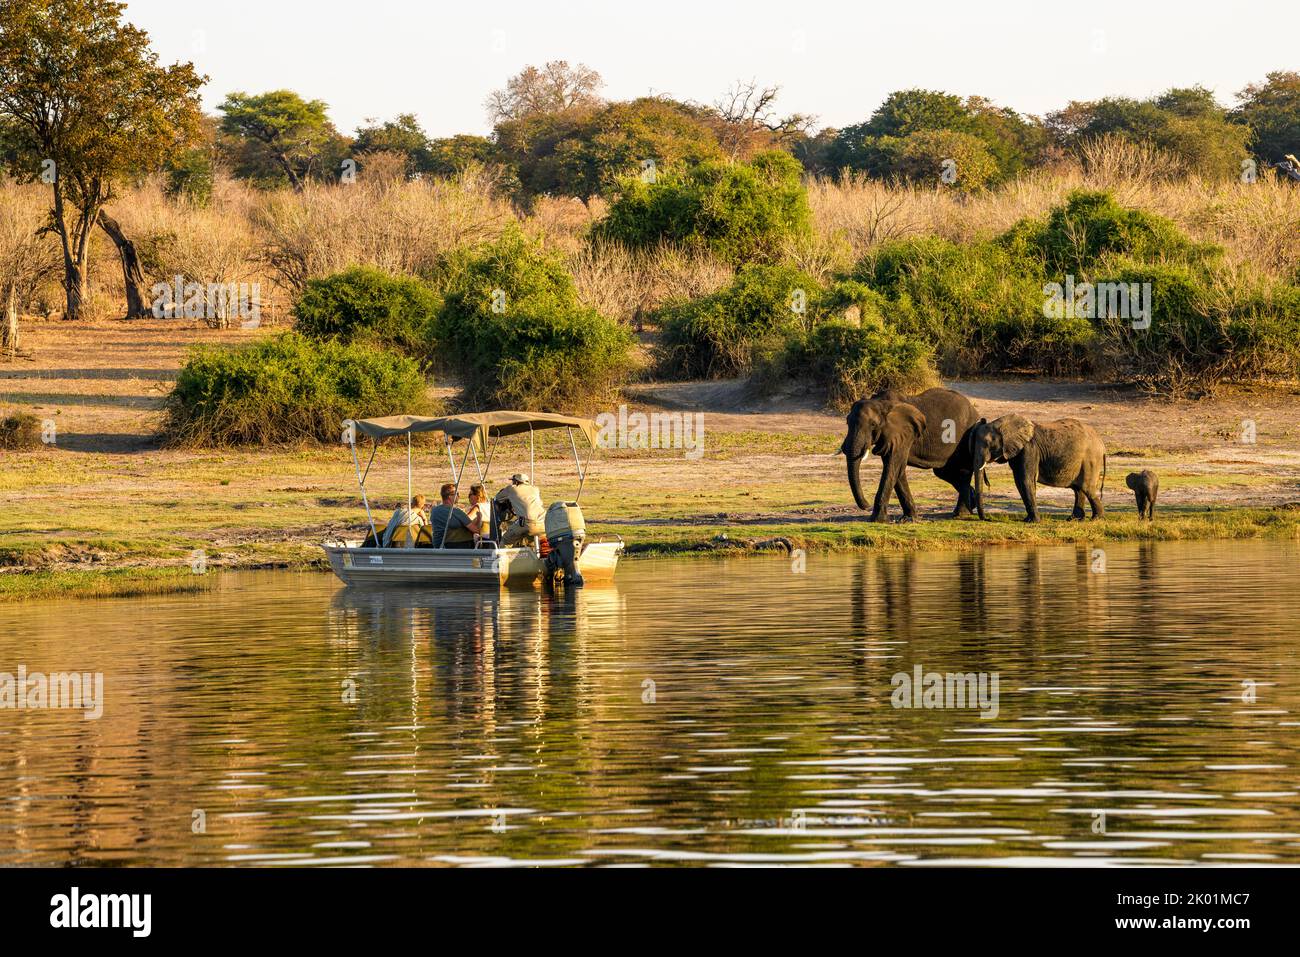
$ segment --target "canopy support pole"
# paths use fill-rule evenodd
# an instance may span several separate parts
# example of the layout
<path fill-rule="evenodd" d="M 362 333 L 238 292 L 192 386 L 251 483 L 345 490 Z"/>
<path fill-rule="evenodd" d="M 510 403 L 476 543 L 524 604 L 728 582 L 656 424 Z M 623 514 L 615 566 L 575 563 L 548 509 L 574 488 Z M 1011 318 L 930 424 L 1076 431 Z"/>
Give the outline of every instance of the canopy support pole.
<path fill-rule="evenodd" d="M 411 508 L 412 502 L 412 450 L 411 433 L 407 431 L 407 460 L 407 481 L 408 489 L 406 518 L 408 547 L 413 547 L 414 539 L 412 531 L 413 525 Z"/>
<path fill-rule="evenodd" d="M 578 472 L 579 480 L 578 490 L 575 496 L 575 504 L 579 502 L 585 483 L 585 479 L 588 472 L 592 453 L 592 450 L 589 449 L 586 468 L 581 462 L 579 453 L 576 446 L 576 441 L 571 427 L 566 427 L 566 431 L 568 435 L 575 460 L 575 466 Z"/>
<path fill-rule="evenodd" d="M 445 548 L 446 537 L 450 526 L 451 518 L 455 508 L 455 500 L 458 496 L 461 478 L 468 463 L 470 452 L 473 447 L 473 440 L 471 439 L 468 444 L 459 472 L 455 468 L 454 457 L 452 461 L 452 469 L 455 480 L 455 487 L 454 500 L 447 518 L 440 543 L 438 548 Z M 448 443 L 448 452 L 450 457 L 451 451 Z"/>
<path fill-rule="evenodd" d="M 363 499 L 363 503 L 375 543 L 379 544 L 376 528 L 368 501 L 365 485 L 365 481 L 359 465 L 359 458 L 356 451 L 355 437 L 349 442 L 360 489 Z M 377 442 L 372 452 L 371 461 L 373 463 L 374 453 L 377 449 Z M 368 474 L 369 469 L 369 462 L 365 473 Z"/>
<path fill-rule="evenodd" d="M 531 482 L 536 476 L 535 462 L 534 431 L 530 422 L 529 426 L 530 446 L 530 469 L 529 476 Z"/>
<path fill-rule="evenodd" d="M 362 478 L 363 482 L 368 477 L 368 473 L 377 453 L 378 440 L 372 438 L 372 453 L 370 457 L 364 474 Z"/>

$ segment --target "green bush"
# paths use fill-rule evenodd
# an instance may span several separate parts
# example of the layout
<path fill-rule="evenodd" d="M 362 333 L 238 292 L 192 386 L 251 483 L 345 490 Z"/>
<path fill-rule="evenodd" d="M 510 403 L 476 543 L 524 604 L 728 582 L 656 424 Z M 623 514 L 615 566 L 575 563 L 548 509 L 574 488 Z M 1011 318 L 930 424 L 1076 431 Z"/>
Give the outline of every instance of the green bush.
<path fill-rule="evenodd" d="M 1094 332 L 1087 319 L 1044 316 L 1043 276 L 1033 259 L 1016 256 L 1000 243 L 988 242 L 957 244 L 933 236 L 887 242 L 858 266 L 854 275 L 887 297 L 886 311 L 892 325 L 907 335 L 932 345 L 942 371 L 955 375 L 1002 369 L 1033 369 L 1052 373 L 1077 372 L 1086 365 Z"/>
<path fill-rule="evenodd" d="M 447 265 L 445 301 L 433 329 L 442 361 L 462 379 L 467 403 L 555 411 L 593 408 L 615 392 L 630 372 L 633 337 L 625 328 L 580 303 L 572 278 L 561 260 L 544 252 L 514 229 L 496 242 L 457 254 Z"/>
<path fill-rule="evenodd" d="M 1053 280 L 1071 273 L 1079 280 L 1097 267 L 1105 256 L 1122 255 L 1141 261 L 1167 261 L 1197 263 L 1211 263 L 1222 253 L 1216 246 L 1192 242 L 1169 220 L 1140 209 L 1124 207 L 1107 191 L 1074 190 L 1064 204 L 1053 208 L 1044 220 L 1028 218 L 1019 222 L 1000 238 L 1000 243 L 1016 257 L 1037 259 Z"/>
<path fill-rule="evenodd" d="M 983 140 L 971 134 L 952 130 L 921 130 L 902 137 L 880 137 L 875 147 L 882 152 L 883 160 L 899 178 L 931 187 L 944 182 L 960 192 L 975 192 L 998 177 L 998 163 Z M 946 161 L 951 161 L 951 181 L 943 179 Z"/>
<path fill-rule="evenodd" d="M 343 342 L 362 341 L 392 346 L 417 355 L 429 348 L 428 333 L 440 305 L 437 295 L 419 279 L 389 274 L 379 269 L 358 266 L 327 277 L 308 281 L 293 308 L 297 331 L 314 339 L 336 338 Z"/>
<path fill-rule="evenodd" d="M 420 413 L 428 410 L 427 387 L 414 359 L 369 345 L 313 340 L 292 332 L 238 346 L 198 346 L 180 371 L 174 389 L 167 398 L 164 440 L 171 445 L 216 447 L 292 443 L 311 440 L 327 443 L 339 443 L 343 420 L 403 413 Z"/>
<path fill-rule="evenodd" d="M 42 445 L 40 418 L 30 413 L 15 411 L 0 418 L 0 449 L 11 450 L 28 450 L 38 448 Z"/>
<path fill-rule="evenodd" d="M 756 348 L 754 360 L 754 381 L 762 390 L 770 392 L 793 385 L 823 394 L 829 406 L 844 409 L 857 399 L 889 387 L 911 393 L 921 391 L 935 383 L 936 377 L 931 362 L 932 350 L 928 345 L 876 322 L 864 321 L 859 326 L 839 319 L 816 324 L 810 331 L 795 330 L 774 347 L 770 340 Z"/>
<path fill-rule="evenodd" d="M 1117 259 L 1110 270 L 1096 280 L 1129 284 L 1150 283 L 1150 327 L 1134 329 L 1132 318 L 1100 317 L 1103 351 L 1110 371 L 1155 390 L 1177 394 L 1210 389 L 1220 381 L 1300 377 L 1300 288 L 1283 284 L 1252 288 L 1195 266 L 1183 264 L 1151 264 Z"/>
<path fill-rule="evenodd" d="M 813 320 L 821 309 L 821 287 L 813 278 L 792 267 L 755 265 L 742 268 L 731 285 L 711 295 L 691 300 L 670 302 L 655 313 L 662 332 L 655 352 L 659 374 L 679 378 L 724 378 L 748 373 L 753 349 L 758 342 L 769 337 L 783 338 L 787 333 Z M 870 289 L 860 291 L 870 298 Z"/>
<path fill-rule="evenodd" d="M 653 184 L 637 179 L 626 180 L 607 217 L 593 229 L 593 239 L 614 241 L 636 249 L 668 242 L 688 248 L 706 249 L 731 264 L 777 262 L 787 240 L 809 234 L 811 215 L 801 180 L 802 168 L 798 161 L 784 152 L 761 153 L 748 163 L 705 162 L 680 173 L 663 174 Z"/>

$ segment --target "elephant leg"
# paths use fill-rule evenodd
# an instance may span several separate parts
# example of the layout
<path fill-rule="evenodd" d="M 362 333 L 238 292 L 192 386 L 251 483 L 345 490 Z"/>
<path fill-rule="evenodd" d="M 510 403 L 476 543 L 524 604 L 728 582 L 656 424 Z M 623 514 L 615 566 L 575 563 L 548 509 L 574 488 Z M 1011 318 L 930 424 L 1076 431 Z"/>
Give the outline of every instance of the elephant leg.
<path fill-rule="evenodd" d="M 1092 513 L 1091 517 L 1093 521 L 1104 517 L 1104 506 L 1096 490 L 1092 489 L 1086 489 L 1085 493 L 1091 508 Z M 1080 507 L 1080 516 L 1082 519 L 1082 510 Z"/>
<path fill-rule="evenodd" d="M 888 503 L 898 479 L 898 475 L 905 468 L 906 456 L 900 458 L 894 454 L 886 454 L 882 459 L 881 475 L 870 518 L 872 522 L 888 522 Z"/>
<path fill-rule="evenodd" d="M 946 465 L 934 470 L 935 475 L 952 486 L 957 494 L 957 501 L 952 513 L 952 517 L 961 518 L 971 515 L 975 508 L 975 498 L 972 483 L 973 474 L 958 467 L 950 465 Z"/>
<path fill-rule="evenodd" d="M 1152 522 L 1154 519 L 1154 511 L 1155 503 L 1154 499 L 1149 499 L 1146 508 L 1146 518 Z"/>
<path fill-rule="evenodd" d="M 903 522 L 915 522 L 919 520 L 915 508 L 914 502 L 904 469 L 899 478 L 896 489 L 898 498 L 903 512 Z"/>
<path fill-rule="evenodd" d="M 1081 521 L 1085 519 L 1085 513 L 1084 508 L 1085 496 L 1083 492 L 1080 488 L 1073 488 L 1074 498 L 1074 503 L 1071 515 L 1071 520 L 1076 520 Z"/>
<path fill-rule="evenodd" d="M 1036 502 L 1037 466 L 1036 460 L 1032 462 L 1023 454 L 1011 462 L 1014 479 L 1026 510 L 1026 522 L 1038 522 L 1039 518 Z"/>

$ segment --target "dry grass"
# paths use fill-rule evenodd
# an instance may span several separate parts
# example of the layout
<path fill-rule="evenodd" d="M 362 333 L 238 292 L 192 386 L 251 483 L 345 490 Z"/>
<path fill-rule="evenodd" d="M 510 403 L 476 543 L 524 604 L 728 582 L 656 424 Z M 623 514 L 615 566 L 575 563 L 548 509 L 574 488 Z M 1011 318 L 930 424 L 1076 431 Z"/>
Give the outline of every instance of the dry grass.
<path fill-rule="evenodd" d="M 440 256 L 460 246 L 495 239 L 514 215 L 508 203 L 496 196 L 490 176 L 474 168 L 452 178 L 410 182 L 392 178 L 360 175 L 352 185 L 311 185 L 301 193 L 278 191 L 262 194 L 252 213 L 252 224 L 262 237 L 260 256 L 281 286 L 295 294 L 309 279 L 333 273 L 354 265 L 369 265 L 395 274 L 428 275 L 435 269 Z"/>
<path fill-rule="evenodd" d="M 606 215 L 606 203 L 544 196 L 523 213 L 502 196 L 491 173 L 475 168 L 451 178 L 407 182 L 383 155 L 371 155 L 352 185 L 311 185 L 303 192 L 259 191 L 239 182 L 218 178 L 211 204 L 202 208 L 166 196 L 153 181 L 123 194 L 109 207 L 146 254 L 150 283 L 180 274 L 196 281 L 260 281 L 264 316 L 282 315 L 306 280 L 361 263 L 401 274 L 430 275 L 442 255 L 458 246 L 494 239 L 512 221 L 568 259 L 584 302 L 626 322 L 669 299 L 712 292 L 729 280 L 730 269 L 717 261 L 669 247 L 645 254 L 589 245 L 590 226 Z M 807 182 L 815 233 L 785 250 L 792 263 L 822 279 L 850 265 L 886 240 L 927 233 L 963 242 L 1001 232 L 1025 216 L 1042 215 L 1076 187 L 1110 188 L 1122 202 L 1167 216 L 1196 239 L 1224 245 L 1229 263 L 1271 278 L 1293 279 L 1300 264 L 1300 189 L 1262 169 L 1256 182 L 1210 181 L 1183 173 L 1170 158 L 1148 148 L 1103 139 L 1084 148 L 1079 159 L 1032 171 L 996 189 L 968 196 L 947 188 L 885 183 L 854 175 Z M 96 234 L 93 247 L 91 303 L 107 316 L 120 312 L 121 278 L 113 247 Z M 41 279 L 19 289 L 20 307 L 29 313 L 62 308 L 57 271 L 46 268 L 58 248 L 47 234 L 36 241 Z M 47 204 L 46 188 L 0 181 L 0 212 L 25 225 Z M 2 252 L 18 241 L 32 245 L 32 232 L 24 226 L 3 242 Z"/>
<path fill-rule="evenodd" d="M 858 176 L 814 180 L 808 187 L 816 233 L 824 246 L 842 245 L 850 261 L 861 258 L 882 242 L 913 235 L 934 234 L 957 242 L 992 237 L 1026 216 L 1042 216 L 1075 188 L 1111 189 L 1121 203 L 1167 216 L 1195 239 L 1224 245 L 1228 263 L 1251 267 L 1271 279 L 1292 279 L 1300 262 L 1300 190 L 1270 170 L 1259 170 L 1257 182 L 1213 181 L 1180 173 L 1175 162 L 1153 149 L 1120 142 L 1100 141 L 1085 148 L 1081 160 L 1034 171 L 1000 187 L 968 197 L 945 188 L 890 184 Z"/>
<path fill-rule="evenodd" d="M 668 245 L 647 251 L 631 251 L 618 245 L 584 245 L 569 256 L 568 261 L 580 297 L 584 303 L 611 317 L 627 323 L 637 321 L 639 309 L 643 316 L 669 300 L 696 297 L 714 292 L 730 282 L 733 275 L 730 266 L 709 255 L 693 253 Z"/>

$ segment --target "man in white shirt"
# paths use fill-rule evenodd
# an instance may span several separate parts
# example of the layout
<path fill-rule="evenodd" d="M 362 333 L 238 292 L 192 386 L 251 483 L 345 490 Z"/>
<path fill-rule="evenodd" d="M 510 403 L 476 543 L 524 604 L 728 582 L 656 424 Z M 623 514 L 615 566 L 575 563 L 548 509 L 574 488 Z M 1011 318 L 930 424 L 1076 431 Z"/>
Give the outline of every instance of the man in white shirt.
<path fill-rule="evenodd" d="M 545 510 L 539 489 L 532 484 L 527 474 L 517 473 L 511 477 L 511 484 L 499 491 L 494 499 L 495 504 L 508 506 L 515 519 L 501 531 L 501 545 L 506 546 L 515 545 L 528 537 L 544 534 L 545 524 Z"/>

